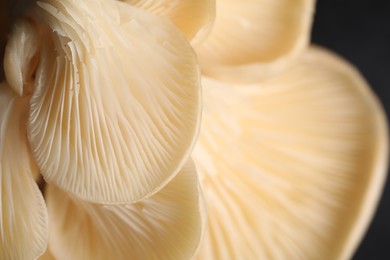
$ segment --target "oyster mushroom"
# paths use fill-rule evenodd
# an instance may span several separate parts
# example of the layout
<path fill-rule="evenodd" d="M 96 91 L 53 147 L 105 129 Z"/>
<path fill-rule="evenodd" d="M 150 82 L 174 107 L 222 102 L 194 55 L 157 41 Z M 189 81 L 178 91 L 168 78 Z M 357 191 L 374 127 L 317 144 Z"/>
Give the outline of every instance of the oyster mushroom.
<path fill-rule="evenodd" d="M 39 171 L 31 155 L 29 148 L 26 144 L 27 138 L 25 120 L 20 119 L 27 117 L 28 102 L 28 98 L 21 98 L 11 91 L 9 87 L 6 83 L 0 83 L 0 90 L 0 194 L 1 198 L 0 203 L 0 259 L 34 259 L 43 253 L 46 248 L 48 235 L 46 207 L 41 193 L 33 177 Z"/>
<path fill-rule="evenodd" d="M 205 41 L 196 48 L 204 75 L 214 77 L 231 82 L 237 81 L 242 83 L 242 77 L 249 82 L 257 82 L 262 79 L 273 76 L 290 66 L 296 57 L 300 55 L 309 43 L 313 12 L 315 0 L 216 0 L 216 17 L 214 25 Z M 252 73 L 253 68 L 257 73 Z"/>
<path fill-rule="evenodd" d="M 29 26 L 21 26 L 23 35 L 16 29 L 9 40 L 4 66 L 7 80 L 20 95 L 25 82 L 34 81 L 28 119 L 28 137 L 34 157 L 45 180 L 85 200 L 101 203 L 122 203 L 138 201 L 157 192 L 175 176 L 188 159 L 196 140 L 200 118 L 200 77 L 195 55 L 183 34 L 165 18 L 161 18 L 133 6 L 117 1 L 97 0 L 73 1 L 46 0 L 37 2 L 29 14 Z M 31 68 L 32 57 L 38 57 L 37 67 L 32 74 L 24 67 Z"/>
<path fill-rule="evenodd" d="M 209 208 L 209 223 L 205 240 L 196 259 L 349 259 L 360 241 L 372 216 L 383 186 L 388 160 L 388 141 L 386 121 L 382 108 L 359 73 L 347 63 L 329 52 L 313 47 L 306 51 L 292 67 L 274 78 L 257 83 L 248 84 L 245 78 L 241 83 L 227 83 L 216 77 L 203 79 L 205 101 L 202 130 L 193 156 L 201 178 L 201 182 Z M 253 68 L 252 73 L 258 72 Z"/>
<path fill-rule="evenodd" d="M 96 222 L 105 219 L 90 231 L 115 237 L 118 230 L 103 229 L 113 225 L 134 239 L 118 237 L 120 251 L 112 252 L 115 258 L 134 253 L 141 259 L 143 254 L 190 257 L 196 249 L 203 232 L 205 213 L 195 171 L 188 159 L 197 134 L 200 114 L 200 76 L 195 56 L 183 33 L 166 19 L 120 2 L 108 0 L 62 1 L 48 0 L 35 2 L 14 25 L 6 46 L 4 68 L 6 81 L 0 84 L 0 185 L 2 198 L 0 208 L 0 259 L 35 259 L 44 253 L 48 239 L 48 228 L 46 206 L 34 180 L 40 171 L 50 185 L 45 197 L 49 203 L 50 217 L 55 216 L 50 233 L 51 252 L 45 252 L 43 258 L 62 255 L 64 248 L 54 243 L 59 240 L 72 244 L 68 238 L 75 234 L 63 232 L 61 220 L 72 221 L 76 225 L 87 220 L 61 215 L 72 213 L 80 215 L 86 214 Z M 121 243 L 138 243 L 144 241 L 144 251 L 130 252 L 120 247 Z M 76 247 L 79 251 L 66 250 L 75 257 L 95 254 Z M 57 208 L 50 201 L 68 201 L 69 209 Z M 105 237 L 94 240 L 97 245 L 107 246 Z M 166 249 L 153 246 L 153 241 L 164 244 Z M 90 202 L 95 202 L 120 205 L 99 205 Z M 130 251 L 136 244 L 125 248 Z M 111 249 L 105 247 L 106 254 Z"/>
<path fill-rule="evenodd" d="M 156 1 L 142 0 L 122 0 L 125 2 L 136 7 L 143 9 L 153 14 L 167 18 L 176 25 L 179 29 L 181 29 L 188 39 L 195 45 L 200 43 L 210 31 L 215 18 L 215 0 L 160 0 Z"/>
<path fill-rule="evenodd" d="M 50 240 L 49 247 L 55 259 L 81 259 L 85 260 L 116 259 L 190 259 L 195 252 L 202 237 L 206 221 L 204 206 L 198 182 L 194 164 L 190 161 L 177 176 L 156 195 L 135 204 L 119 205 L 102 205 L 85 202 L 50 185 L 47 192 L 47 201 L 50 224 Z"/>

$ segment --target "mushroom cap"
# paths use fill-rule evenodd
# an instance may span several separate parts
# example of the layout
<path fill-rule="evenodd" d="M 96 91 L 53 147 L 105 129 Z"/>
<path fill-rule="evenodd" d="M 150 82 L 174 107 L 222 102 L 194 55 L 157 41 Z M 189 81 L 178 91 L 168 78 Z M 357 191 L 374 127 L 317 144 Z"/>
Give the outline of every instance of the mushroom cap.
<path fill-rule="evenodd" d="M 34 162 L 28 145 L 26 133 L 26 117 L 28 106 L 28 97 L 21 98 L 15 94 L 7 83 L 4 82 L 0 84 L 0 194 L 1 198 L 0 203 L 0 259 L 35 259 L 41 255 L 46 249 L 48 236 L 47 217 L 46 207 L 41 193 L 33 178 L 39 171 Z"/>
<path fill-rule="evenodd" d="M 113 205 L 102 205 L 86 202 L 71 196 L 50 185 L 47 191 L 47 202 L 51 226 L 49 247 L 52 253 L 57 259 L 92 260 L 119 259 L 190 259 L 197 249 L 203 234 L 206 222 L 205 208 L 199 185 L 198 178 L 193 162 L 187 163 L 180 173 L 167 185 L 155 195 L 142 201 L 133 204 Z"/>
<path fill-rule="evenodd" d="M 33 74 L 35 73 L 38 61 L 39 41 L 39 34 L 36 27 L 33 22 L 23 17 L 14 23 L 12 32 L 7 42 L 4 57 L 4 69 L 7 83 L 19 96 L 31 94 L 31 89 L 28 89 L 28 85 L 31 88 L 34 80 Z"/>
<path fill-rule="evenodd" d="M 36 73 L 28 123 L 28 137 L 37 163 L 45 180 L 85 200 L 100 203 L 125 203 L 138 201 L 155 193 L 170 181 L 179 171 L 188 159 L 197 138 L 200 119 L 200 76 L 194 52 L 182 33 L 165 19 L 118 1 L 106 1 L 44 0 L 39 2 L 31 15 L 38 25 L 42 40 L 38 67 Z"/>
<path fill-rule="evenodd" d="M 222 82 L 215 78 L 203 78 L 205 103 L 201 134 L 193 155 L 209 207 L 209 223 L 205 239 L 196 259 L 350 259 L 363 235 L 372 216 L 383 187 L 388 161 L 388 141 L 386 120 L 380 104 L 360 74 L 345 61 L 326 51 L 312 47 L 306 51 L 293 67 L 274 78 L 257 84 L 239 84 Z"/>
<path fill-rule="evenodd" d="M 207 76 L 216 77 L 229 83 L 234 82 L 243 82 L 241 78 L 246 79 L 248 83 L 255 82 L 276 75 L 291 65 L 307 46 L 309 42 L 315 0 L 216 0 L 216 17 L 214 25 L 207 39 L 200 45 L 196 47 L 203 74 Z M 253 69 L 258 72 L 253 74 Z"/>
<path fill-rule="evenodd" d="M 152 1 L 146 0 L 122 0 L 125 2 L 135 7 L 141 8 L 156 15 L 167 18 L 184 33 L 188 40 L 195 45 L 200 44 L 205 38 L 210 31 L 215 18 L 215 0 L 156 0 Z"/>

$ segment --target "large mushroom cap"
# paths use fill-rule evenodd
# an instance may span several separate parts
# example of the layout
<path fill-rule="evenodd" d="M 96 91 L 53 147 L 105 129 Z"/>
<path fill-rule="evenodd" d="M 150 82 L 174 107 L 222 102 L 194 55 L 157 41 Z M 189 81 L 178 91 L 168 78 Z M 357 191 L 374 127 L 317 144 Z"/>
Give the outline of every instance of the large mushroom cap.
<path fill-rule="evenodd" d="M 10 41 L 8 48 L 16 60 L 7 63 L 9 78 L 15 79 L 13 87 L 20 94 L 22 82 L 27 81 L 25 75 L 33 74 L 35 78 L 28 125 L 28 137 L 37 163 L 45 180 L 85 200 L 102 203 L 116 203 L 133 202 L 154 194 L 173 178 L 188 159 L 197 137 L 200 115 L 200 77 L 195 55 L 183 34 L 167 20 L 119 1 L 87 0 L 83 1 L 69 0 L 41 0 L 30 14 L 38 28 L 33 31 L 29 25 L 16 30 L 11 37 L 24 41 Z M 40 63 L 34 73 L 29 73 L 24 66 L 37 51 Z M 33 47 L 37 38 L 40 42 L 38 50 L 26 47 L 30 43 Z M 19 31 L 31 37 L 20 37 Z"/>
<path fill-rule="evenodd" d="M 357 71 L 344 61 L 332 54 L 317 48 L 310 48 L 294 67 L 271 80 L 256 84 L 237 84 L 222 82 L 217 79 L 204 78 L 205 104 L 201 134 L 194 155 L 209 208 L 209 224 L 206 237 L 197 259 L 349 259 L 357 246 L 372 216 L 384 182 L 388 158 L 388 140 L 385 116 L 377 100 Z"/>
<path fill-rule="evenodd" d="M 155 195 L 136 204 L 112 205 L 99 205 L 83 201 L 69 195 L 50 185 L 47 193 L 47 201 L 51 226 L 49 247 L 53 255 L 58 259 L 89 260 L 124 259 L 190 259 L 197 249 L 203 234 L 206 221 L 205 210 L 195 169 L 193 163 L 189 162 L 183 169 L 171 182 Z"/>

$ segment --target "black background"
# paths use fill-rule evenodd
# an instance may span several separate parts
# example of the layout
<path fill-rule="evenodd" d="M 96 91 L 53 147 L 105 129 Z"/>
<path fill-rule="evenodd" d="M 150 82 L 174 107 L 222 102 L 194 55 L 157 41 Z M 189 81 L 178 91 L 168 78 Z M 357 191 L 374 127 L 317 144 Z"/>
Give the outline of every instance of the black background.
<path fill-rule="evenodd" d="M 380 99 L 384 107 L 389 118 L 390 110 L 390 0 L 318 0 L 317 3 L 312 35 L 312 42 L 318 45 L 324 46 L 339 54 L 356 66 L 364 76 Z M 388 178 L 383 195 L 374 219 L 365 237 L 357 251 L 353 259 L 358 260 L 382 260 L 390 259 L 390 181 Z"/>

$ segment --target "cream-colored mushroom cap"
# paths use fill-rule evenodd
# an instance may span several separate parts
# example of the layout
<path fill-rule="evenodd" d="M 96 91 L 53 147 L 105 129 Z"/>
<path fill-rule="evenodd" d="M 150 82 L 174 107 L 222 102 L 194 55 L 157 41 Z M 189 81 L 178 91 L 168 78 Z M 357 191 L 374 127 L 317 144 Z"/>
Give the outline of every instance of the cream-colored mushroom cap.
<path fill-rule="evenodd" d="M 0 259 L 9 260 L 15 259 L 22 260 L 35 259 L 43 253 L 46 248 L 48 235 L 47 220 L 47 214 L 45 204 L 42 195 L 35 182 L 33 176 L 37 173 L 38 169 L 34 163 L 28 146 L 26 132 L 26 116 L 28 105 L 28 98 L 20 98 L 10 89 L 7 83 L 4 82 L 0 84 L 0 194 L 1 198 L 0 203 Z"/>
<path fill-rule="evenodd" d="M 7 42 L 4 57 L 4 67 L 6 79 L 10 87 L 20 96 L 31 94 L 34 78 L 33 74 L 35 73 L 37 67 L 39 46 L 40 42 L 39 37 L 39 31 L 34 26 L 33 22 L 25 18 L 20 18 L 12 27 L 13 32 Z"/>
<path fill-rule="evenodd" d="M 205 210 L 194 164 L 190 161 L 183 169 L 171 182 L 155 195 L 138 203 L 121 205 L 100 205 L 86 202 L 73 197 L 51 186 L 47 192 L 47 200 L 50 224 L 50 239 L 49 248 L 56 259 L 90 260 L 123 259 L 189 259 L 197 249 L 203 233 L 206 221 Z"/>
<path fill-rule="evenodd" d="M 272 79 L 256 84 L 235 84 L 223 83 L 217 79 L 203 78 L 205 103 L 201 134 L 193 156 L 201 177 L 201 182 L 209 208 L 209 224 L 205 239 L 197 259 L 350 259 L 364 233 L 371 218 L 383 186 L 388 160 L 388 141 L 386 121 L 382 108 L 362 77 L 347 63 L 329 52 L 316 48 L 310 48 L 291 69 Z"/>
<path fill-rule="evenodd" d="M 28 136 L 34 156 L 45 180 L 85 200 L 102 203 L 121 203 L 138 201 L 157 192 L 176 175 L 188 159 L 196 140 L 200 118 L 200 77 L 195 55 L 182 32 L 165 19 L 118 1 L 94 0 L 42 0 L 30 13 L 30 18 L 36 23 L 32 26 L 24 26 L 22 31 L 27 34 L 39 36 L 24 37 L 24 45 L 14 39 L 21 39 L 17 29 L 11 36 L 9 50 L 13 59 L 5 64 L 13 88 L 18 91 L 27 71 L 23 66 L 31 60 L 34 44 L 38 46 L 38 66 L 34 73 L 34 84 L 28 123 Z"/>
<path fill-rule="evenodd" d="M 122 0 L 125 2 L 134 6 L 145 10 L 156 15 L 167 18 L 184 33 L 191 42 L 196 45 L 200 43 L 210 31 L 215 18 L 215 0 L 152 0 L 154 1 L 146 0 Z"/>
<path fill-rule="evenodd" d="M 249 82 L 255 82 L 279 73 L 291 64 L 294 60 L 308 45 L 315 1 L 310 0 L 216 0 L 216 20 L 209 36 L 202 44 L 196 47 L 202 69 L 205 75 L 233 82 L 238 81 L 242 76 Z M 257 70 L 256 74 L 250 73 L 253 69 Z"/>

